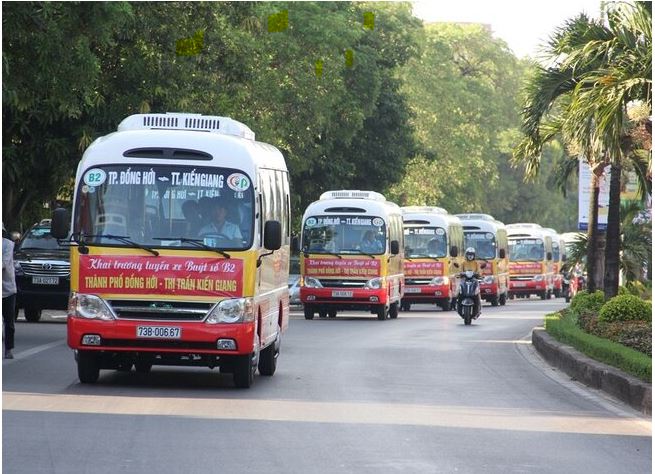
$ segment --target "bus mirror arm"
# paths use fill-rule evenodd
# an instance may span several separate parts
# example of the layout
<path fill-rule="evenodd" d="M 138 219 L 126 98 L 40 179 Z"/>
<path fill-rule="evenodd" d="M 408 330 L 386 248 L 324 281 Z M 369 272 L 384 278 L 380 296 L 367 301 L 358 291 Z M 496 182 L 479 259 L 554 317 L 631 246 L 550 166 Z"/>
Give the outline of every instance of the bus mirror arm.
<path fill-rule="evenodd" d="M 273 251 L 269 251 L 271 252 L 264 253 L 259 256 L 256 263 L 256 267 L 258 268 L 261 266 L 263 258 L 267 256 L 271 255 L 275 252 Z"/>

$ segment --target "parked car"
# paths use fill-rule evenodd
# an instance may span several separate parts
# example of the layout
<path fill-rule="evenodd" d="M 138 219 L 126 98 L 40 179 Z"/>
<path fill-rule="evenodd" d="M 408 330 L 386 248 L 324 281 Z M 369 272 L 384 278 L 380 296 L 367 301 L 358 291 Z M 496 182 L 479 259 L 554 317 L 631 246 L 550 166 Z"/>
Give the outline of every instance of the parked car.
<path fill-rule="evenodd" d="M 301 305 L 300 296 L 300 264 L 298 256 L 292 256 L 290 259 L 290 264 L 288 281 L 289 295 L 289 304 L 293 306 L 294 305 Z"/>
<path fill-rule="evenodd" d="M 300 294 L 300 275 L 290 275 L 288 280 L 289 296 L 289 304 L 293 306 L 297 306 L 301 305 Z"/>
<path fill-rule="evenodd" d="M 50 222 L 35 224 L 26 232 L 16 245 L 14 255 L 14 260 L 17 290 L 16 308 L 24 310 L 26 321 L 35 322 L 40 320 L 42 309 L 67 309 L 70 289 L 70 273 L 69 248 L 66 243 L 59 243 L 50 233 Z"/>

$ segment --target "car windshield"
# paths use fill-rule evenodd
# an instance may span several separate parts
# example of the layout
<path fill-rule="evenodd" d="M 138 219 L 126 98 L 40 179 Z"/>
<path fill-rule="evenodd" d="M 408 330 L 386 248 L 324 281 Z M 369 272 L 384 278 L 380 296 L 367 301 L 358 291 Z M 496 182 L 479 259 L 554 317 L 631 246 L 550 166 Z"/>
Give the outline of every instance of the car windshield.
<path fill-rule="evenodd" d="M 52 236 L 50 232 L 50 227 L 35 227 L 28 231 L 28 232 L 18 246 L 18 250 L 33 250 L 37 249 L 42 250 L 56 250 L 69 251 L 69 246 L 65 243 L 60 244 L 57 239 Z"/>
<path fill-rule="evenodd" d="M 368 216 L 347 216 L 332 215 L 328 216 L 313 216 L 306 219 L 303 228 L 302 245 L 304 251 L 313 253 L 362 254 L 383 254 L 386 249 L 386 226 L 383 218 Z"/>
<path fill-rule="evenodd" d="M 494 259 L 496 256 L 496 244 L 494 234 L 490 232 L 467 232 L 464 233 L 465 243 L 464 248 L 474 247 L 477 259 Z"/>
<path fill-rule="evenodd" d="M 244 173 L 232 168 L 129 164 L 97 167 L 85 171 L 79 184 L 74 219 L 74 232 L 82 237 L 87 244 L 131 245 L 112 237 L 118 236 L 127 238 L 134 244 L 155 247 L 175 246 L 197 249 L 207 246 L 212 248 L 237 250 L 249 248 L 252 244 L 254 223 L 254 194 L 251 179 Z"/>
<path fill-rule="evenodd" d="M 542 239 L 528 238 L 522 239 L 510 239 L 508 243 L 509 249 L 509 261 L 540 261 L 544 260 L 544 243 Z"/>
<path fill-rule="evenodd" d="M 447 256 L 447 235 L 445 229 L 438 227 L 413 227 L 404 227 L 405 256 L 409 258 L 428 257 L 442 258 Z"/>

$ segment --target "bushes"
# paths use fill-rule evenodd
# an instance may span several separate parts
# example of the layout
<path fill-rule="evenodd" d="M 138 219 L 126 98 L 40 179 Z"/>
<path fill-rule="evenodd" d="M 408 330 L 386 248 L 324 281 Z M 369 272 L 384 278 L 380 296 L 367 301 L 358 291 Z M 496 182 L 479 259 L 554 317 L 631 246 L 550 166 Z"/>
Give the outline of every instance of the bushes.
<path fill-rule="evenodd" d="M 577 327 L 571 312 L 563 311 L 563 313 L 548 315 L 545 320 L 545 327 L 548 333 L 560 342 L 571 345 L 578 350 L 595 359 L 613 366 L 636 376 L 645 381 L 650 382 L 652 370 L 652 361 L 651 357 L 642 352 L 618 343 L 588 333 Z M 629 323 L 619 323 L 624 326 L 640 325 L 639 329 L 633 328 L 622 335 L 624 341 L 629 341 L 631 337 L 635 337 L 640 342 L 635 342 L 636 345 L 643 343 L 645 335 L 638 331 L 645 331 L 646 323 L 637 321 Z M 577 321 L 584 320 L 584 316 Z M 582 313 L 588 315 L 594 313 Z M 622 334 L 619 329 L 618 334 Z"/>
<path fill-rule="evenodd" d="M 647 302 L 634 295 L 618 295 L 605 303 L 600 309 L 598 316 L 599 322 L 630 321 L 651 321 L 651 305 Z"/>
<path fill-rule="evenodd" d="M 599 313 L 598 312 L 605 302 L 604 292 L 598 290 L 590 294 L 588 291 L 584 290 L 577 293 L 571 301 L 570 310 L 576 317 L 585 312 Z"/>

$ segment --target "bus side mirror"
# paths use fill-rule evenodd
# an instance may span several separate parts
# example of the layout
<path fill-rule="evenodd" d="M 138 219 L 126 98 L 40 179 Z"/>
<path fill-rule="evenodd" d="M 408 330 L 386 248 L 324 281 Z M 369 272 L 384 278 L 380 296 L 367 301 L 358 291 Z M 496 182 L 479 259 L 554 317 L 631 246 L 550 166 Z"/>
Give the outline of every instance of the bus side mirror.
<path fill-rule="evenodd" d="M 277 250 L 281 248 L 282 234 L 282 227 L 280 222 L 275 220 L 265 221 L 264 232 L 264 247 L 268 250 L 273 251 Z"/>
<path fill-rule="evenodd" d="M 552 254 L 551 252 L 547 252 L 546 256 L 547 260 L 552 260 Z"/>
<path fill-rule="evenodd" d="M 392 255 L 397 255 L 400 253 L 400 249 L 399 242 L 396 240 L 392 240 L 390 243 L 390 250 Z"/>
<path fill-rule="evenodd" d="M 299 253 L 300 249 L 299 242 L 299 237 L 297 236 L 293 236 L 291 242 L 291 249 L 292 253 Z"/>
<path fill-rule="evenodd" d="M 458 250 L 457 246 L 451 246 L 450 249 L 450 257 L 454 258 L 458 256 Z"/>
<path fill-rule="evenodd" d="M 499 257 L 500 259 L 504 259 L 506 257 L 506 253 L 504 248 L 501 248 L 499 251 Z"/>
<path fill-rule="evenodd" d="M 67 238 L 70 230 L 70 214 L 67 209 L 63 208 L 56 208 L 52 214 L 51 229 L 50 233 L 54 238 L 62 240 Z"/>

